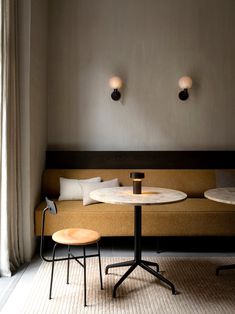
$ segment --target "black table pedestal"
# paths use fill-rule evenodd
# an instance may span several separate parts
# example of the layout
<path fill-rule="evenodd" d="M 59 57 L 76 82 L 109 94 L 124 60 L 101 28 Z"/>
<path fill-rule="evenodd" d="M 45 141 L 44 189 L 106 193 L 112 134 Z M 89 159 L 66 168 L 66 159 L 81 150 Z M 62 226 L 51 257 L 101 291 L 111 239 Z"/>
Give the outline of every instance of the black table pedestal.
<path fill-rule="evenodd" d="M 131 274 L 134 269 L 138 266 L 142 267 L 143 269 L 159 279 L 171 287 L 172 293 L 172 294 L 176 294 L 174 285 L 168 280 L 159 273 L 159 265 L 156 263 L 150 261 L 142 260 L 141 255 L 142 251 L 141 250 L 141 210 L 142 210 L 141 206 L 135 206 L 135 224 L 134 237 L 135 241 L 134 256 L 134 260 L 127 261 L 113 264 L 107 265 L 105 269 L 105 274 L 108 274 L 108 270 L 111 268 L 117 267 L 121 267 L 130 266 L 130 267 L 114 286 L 113 295 L 114 299 L 116 296 L 116 291 L 117 289 L 127 277 Z M 152 266 L 156 267 L 156 271 L 150 267 L 151 266 Z"/>

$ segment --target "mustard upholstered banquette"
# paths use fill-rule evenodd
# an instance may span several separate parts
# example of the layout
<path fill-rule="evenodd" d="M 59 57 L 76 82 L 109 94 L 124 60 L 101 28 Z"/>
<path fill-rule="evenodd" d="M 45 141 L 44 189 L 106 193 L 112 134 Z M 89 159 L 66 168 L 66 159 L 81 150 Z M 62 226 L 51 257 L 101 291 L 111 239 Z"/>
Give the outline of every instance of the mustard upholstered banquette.
<path fill-rule="evenodd" d="M 214 202 L 204 198 L 204 191 L 216 187 L 216 171 L 212 169 L 207 170 L 194 169 L 196 170 L 178 169 L 137 169 L 145 173 L 145 178 L 143 181 L 143 186 L 151 186 L 169 188 L 179 190 L 185 192 L 189 198 L 181 202 L 169 204 L 148 206 L 143 206 L 142 215 L 142 232 L 143 236 L 235 236 L 235 206 Z M 133 206 L 113 205 L 101 203 L 83 206 L 82 201 L 58 201 L 59 193 L 59 177 L 84 179 L 99 176 L 104 180 L 118 178 L 121 186 L 132 185 L 132 182 L 129 176 L 133 169 L 46 169 L 43 175 L 42 184 L 42 195 L 54 199 L 58 209 L 58 214 L 53 218 L 51 214 L 47 217 L 45 229 L 45 235 L 51 235 L 58 230 L 66 228 L 78 228 L 94 229 L 103 236 L 129 236 L 133 235 L 134 225 L 134 215 Z M 45 202 L 43 200 L 37 207 L 35 211 L 35 231 L 36 235 L 40 235 L 41 231 L 41 219 L 42 211 L 45 206 Z"/>

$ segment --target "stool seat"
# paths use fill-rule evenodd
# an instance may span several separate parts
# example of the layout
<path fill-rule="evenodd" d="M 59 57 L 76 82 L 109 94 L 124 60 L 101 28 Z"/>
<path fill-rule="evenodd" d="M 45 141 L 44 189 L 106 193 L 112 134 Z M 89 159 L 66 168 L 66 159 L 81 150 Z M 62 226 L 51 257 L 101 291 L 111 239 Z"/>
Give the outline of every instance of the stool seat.
<path fill-rule="evenodd" d="M 56 232 L 52 235 L 52 239 L 56 242 L 61 244 L 70 245 L 86 245 L 95 243 L 99 241 L 101 237 L 101 236 L 98 232 L 91 230 L 87 229 L 75 228 L 70 228 L 68 229 L 63 229 Z"/>

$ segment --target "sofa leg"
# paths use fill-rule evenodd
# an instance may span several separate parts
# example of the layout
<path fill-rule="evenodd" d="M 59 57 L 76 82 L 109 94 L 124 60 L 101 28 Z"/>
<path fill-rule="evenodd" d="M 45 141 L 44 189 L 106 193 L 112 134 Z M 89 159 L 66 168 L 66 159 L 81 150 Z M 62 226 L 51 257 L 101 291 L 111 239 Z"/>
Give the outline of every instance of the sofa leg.
<path fill-rule="evenodd" d="M 159 255 L 162 251 L 160 248 L 160 237 L 156 237 L 156 251 Z"/>
<path fill-rule="evenodd" d="M 156 252 L 159 254 L 163 252 L 163 250 L 161 250 L 160 241 L 161 238 L 160 237 L 156 237 Z"/>

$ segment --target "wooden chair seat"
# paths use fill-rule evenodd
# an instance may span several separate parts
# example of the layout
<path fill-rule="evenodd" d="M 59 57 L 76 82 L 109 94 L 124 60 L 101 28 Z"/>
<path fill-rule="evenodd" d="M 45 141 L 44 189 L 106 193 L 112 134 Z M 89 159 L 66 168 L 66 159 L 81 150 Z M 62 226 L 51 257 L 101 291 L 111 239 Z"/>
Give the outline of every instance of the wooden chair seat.
<path fill-rule="evenodd" d="M 96 243 L 100 240 L 101 236 L 98 232 L 91 230 L 87 229 L 75 228 L 70 228 L 68 229 L 63 229 L 56 232 L 52 235 L 52 239 L 56 242 L 61 244 L 70 245 L 87 245 L 91 244 Z"/>

